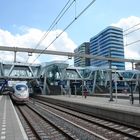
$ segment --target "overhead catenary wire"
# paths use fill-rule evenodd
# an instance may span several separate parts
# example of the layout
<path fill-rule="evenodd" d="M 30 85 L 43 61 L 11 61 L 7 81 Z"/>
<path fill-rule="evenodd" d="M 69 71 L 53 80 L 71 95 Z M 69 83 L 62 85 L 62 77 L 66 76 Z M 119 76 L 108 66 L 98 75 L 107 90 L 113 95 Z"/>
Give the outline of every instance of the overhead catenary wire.
<path fill-rule="evenodd" d="M 140 42 L 140 40 L 135 40 L 137 41 L 134 41 L 125 45 L 125 46 L 129 46 L 134 44 Z"/>
<path fill-rule="evenodd" d="M 139 30 L 140 30 L 140 28 L 138 28 L 136 29 L 124 34 L 124 36 L 128 35 Z"/>
<path fill-rule="evenodd" d="M 140 30 L 140 27 L 136 29 L 132 30 L 131 29 L 132 29 L 140 25 L 140 23 L 138 23 L 123 31 L 125 34 L 123 34 L 123 36 L 127 37 L 128 35 L 137 31 Z M 140 42 L 140 40 L 138 40 L 128 43 L 126 42 L 125 46 L 129 46 L 134 44 Z M 129 31 L 130 29 L 131 31 Z M 129 32 L 128 31 L 129 31 Z"/>
<path fill-rule="evenodd" d="M 140 42 L 140 40 L 132 41 L 134 42 L 127 43 L 127 39 L 126 38 L 126 42 L 125 46 L 133 45 L 134 44 Z M 126 34 L 123 35 L 127 38 L 127 34 L 128 35 L 136 31 L 140 30 L 140 28 L 136 29 Z"/>
<path fill-rule="evenodd" d="M 42 55 L 44 51 L 48 49 L 59 37 L 71 26 L 82 14 L 97 0 L 92 0 L 79 14 L 66 26 L 62 32 L 60 32 L 56 38 L 43 50 L 42 51 L 33 61 L 30 65 L 31 65 Z"/>
<path fill-rule="evenodd" d="M 49 34 L 51 31 L 58 23 L 65 14 L 73 4 L 75 1 L 76 0 L 74 0 L 70 3 L 71 0 L 68 0 L 68 1 L 62 9 L 58 15 L 54 20 L 51 25 L 50 25 L 48 29 L 43 35 L 35 47 L 34 50 L 38 48 L 45 39 Z M 29 58 L 28 56 L 28 59 L 25 61 L 28 62 Z M 32 54 L 34 52 L 33 50 Z"/>
<path fill-rule="evenodd" d="M 56 24 L 58 24 L 58 23 L 60 20 L 64 15 L 68 9 L 69 9 L 71 5 L 73 4 L 74 0 L 73 0 L 73 2 L 69 5 L 68 8 L 65 10 L 66 7 L 66 8 L 69 3 L 71 0 L 68 1 L 58 15 L 54 20 L 48 29 L 47 32 L 45 32 L 45 34 L 42 37 L 39 42 L 38 42 L 37 47 L 41 44 L 41 42 L 48 36 L 49 33 L 50 33 L 50 30 L 52 30 L 52 28 L 54 28 Z M 65 11 L 64 10 L 65 10 Z M 64 12 L 63 11 L 64 11 Z M 62 14 L 62 15 L 61 15 Z"/>
<path fill-rule="evenodd" d="M 139 25 L 140 25 L 140 23 L 138 23 L 134 25 L 129 28 L 128 28 L 125 30 L 123 31 L 126 32 L 131 29 Z"/>

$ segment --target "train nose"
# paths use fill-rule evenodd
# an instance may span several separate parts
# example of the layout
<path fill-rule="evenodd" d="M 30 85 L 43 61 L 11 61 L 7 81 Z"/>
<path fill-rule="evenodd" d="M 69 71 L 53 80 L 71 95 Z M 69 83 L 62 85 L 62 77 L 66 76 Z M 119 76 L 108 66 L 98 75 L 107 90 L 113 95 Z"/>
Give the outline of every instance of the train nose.
<path fill-rule="evenodd" d="M 23 93 L 18 93 L 17 96 L 21 98 L 27 98 L 28 96 L 27 92 L 21 92 Z"/>

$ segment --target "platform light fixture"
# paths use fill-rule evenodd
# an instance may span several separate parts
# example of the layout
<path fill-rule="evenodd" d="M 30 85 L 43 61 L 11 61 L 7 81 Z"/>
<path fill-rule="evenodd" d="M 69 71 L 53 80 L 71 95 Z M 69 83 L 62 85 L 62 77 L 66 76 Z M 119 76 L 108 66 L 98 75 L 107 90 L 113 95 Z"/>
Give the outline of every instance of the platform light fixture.
<path fill-rule="evenodd" d="M 32 52 L 28 52 L 28 56 L 32 56 Z"/>

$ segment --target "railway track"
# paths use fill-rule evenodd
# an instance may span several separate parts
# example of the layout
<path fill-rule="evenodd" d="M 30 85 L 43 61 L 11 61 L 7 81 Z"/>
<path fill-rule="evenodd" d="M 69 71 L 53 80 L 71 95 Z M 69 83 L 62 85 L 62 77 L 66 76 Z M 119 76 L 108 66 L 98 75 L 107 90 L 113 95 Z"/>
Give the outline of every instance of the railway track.
<path fill-rule="evenodd" d="M 22 122 L 29 139 L 33 140 L 37 139 L 46 140 L 82 140 L 87 139 L 91 140 L 95 139 L 100 140 L 106 140 L 105 138 L 100 136 L 95 133 L 91 132 L 80 126 L 76 125 L 69 121 L 63 121 L 62 118 L 60 120 L 60 116 L 52 114 L 52 113 L 44 111 L 43 109 L 40 109 L 40 107 L 35 107 L 37 106 L 33 104 L 29 104 L 27 105 L 17 106 L 17 113 L 21 115 L 20 118 Z M 69 128 L 68 130 L 66 127 L 67 125 Z M 82 136 L 82 135 L 87 135 L 83 137 Z M 75 133 L 76 131 L 76 135 Z"/>
<path fill-rule="evenodd" d="M 46 140 L 74 140 L 75 138 L 75 137 L 67 133 L 60 128 L 56 125 L 50 121 L 49 121 L 43 117 L 44 116 L 40 114 L 35 111 L 34 110 L 34 109 L 29 108 L 29 107 L 25 105 L 23 106 L 19 106 L 17 107 L 20 112 L 22 115 L 22 116 L 26 122 L 27 126 L 26 127 L 28 126 L 28 130 L 27 132 L 25 128 L 25 130 L 29 139 Z M 21 120 L 24 125 L 22 126 L 25 126 L 25 122 L 24 122 Z M 32 133 L 33 135 L 31 136 L 27 134 Z"/>
<path fill-rule="evenodd" d="M 20 107 L 16 106 L 15 107 L 16 111 L 21 121 L 27 135 L 29 140 L 39 140 L 39 136 L 37 134 L 34 130 L 32 126 L 26 118 L 25 116 L 20 109 Z"/>
<path fill-rule="evenodd" d="M 47 103 L 46 102 L 34 99 L 35 103 L 35 106 L 36 110 L 39 110 L 43 112 L 44 109 L 44 112 L 48 112 L 52 114 L 61 118 L 69 121 L 76 125 L 77 125 L 85 129 L 85 131 L 93 132 L 101 136 L 106 139 L 119 140 L 131 140 L 129 139 L 135 140 L 140 139 L 140 133 L 139 129 L 136 128 L 128 125 L 124 125 L 116 122 L 112 122 L 107 120 L 105 120 L 87 115 L 82 113 L 77 113 L 79 112 L 75 111 L 61 107 Z M 30 102 L 29 106 L 33 106 L 32 102 L 31 104 Z M 69 125 L 68 126 L 69 128 Z"/>

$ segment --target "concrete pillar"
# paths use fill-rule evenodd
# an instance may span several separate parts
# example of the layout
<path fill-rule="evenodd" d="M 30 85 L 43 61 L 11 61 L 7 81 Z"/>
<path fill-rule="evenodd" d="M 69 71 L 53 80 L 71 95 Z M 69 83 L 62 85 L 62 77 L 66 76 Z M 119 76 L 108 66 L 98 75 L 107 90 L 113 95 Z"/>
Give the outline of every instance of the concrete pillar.
<path fill-rule="evenodd" d="M 18 52 L 14 51 L 14 62 L 16 62 L 16 53 Z"/>

